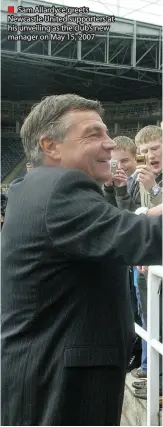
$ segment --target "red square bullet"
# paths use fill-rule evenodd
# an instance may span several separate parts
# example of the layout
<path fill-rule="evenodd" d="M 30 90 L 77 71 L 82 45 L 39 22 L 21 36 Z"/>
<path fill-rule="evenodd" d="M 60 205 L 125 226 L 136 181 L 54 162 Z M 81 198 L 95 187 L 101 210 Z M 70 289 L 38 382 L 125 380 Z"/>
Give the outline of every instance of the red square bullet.
<path fill-rule="evenodd" d="M 8 6 L 8 13 L 14 13 L 14 6 Z"/>

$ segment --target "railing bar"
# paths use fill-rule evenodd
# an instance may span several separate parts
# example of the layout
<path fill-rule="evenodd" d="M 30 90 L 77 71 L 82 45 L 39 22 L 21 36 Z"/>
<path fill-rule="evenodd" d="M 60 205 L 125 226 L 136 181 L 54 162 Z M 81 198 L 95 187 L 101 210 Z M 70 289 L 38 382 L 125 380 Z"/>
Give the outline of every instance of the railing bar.
<path fill-rule="evenodd" d="M 136 323 L 135 324 L 135 332 L 143 339 L 147 342 L 148 340 L 148 332 L 141 327 Z"/>
<path fill-rule="evenodd" d="M 149 345 L 160 354 L 163 356 L 163 344 L 158 341 L 154 339 L 153 339 L 149 341 L 148 340 Z"/>
<path fill-rule="evenodd" d="M 163 278 L 163 266 L 150 266 L 149 271 L 147 285 L 148 290 L 147 309 L 147 318 L 148 330 L 146 331 L 141 327 L 135 323 L 135 332 L 143 339 L 147 342 L 147 355 L 148 359 L 147 374 L 147 426 L 159 426 L 159 420 L 158 418 L 159 408 L 159 355 L 163 355 L 163 344 L 159 340 L 159 324 L 160 320 L 159 298 L 161 278 Z"/>
<path fill-rule="evenodd" d="M 148 342 L 149 345 L 160 354 L 163 356 L 163 344 L 156 340 L 155 339 L 149 340 L 147 331 L 146 331 L 138 325 L 135 322 L 135 332 L 143 339 L 147 342 Z"/>

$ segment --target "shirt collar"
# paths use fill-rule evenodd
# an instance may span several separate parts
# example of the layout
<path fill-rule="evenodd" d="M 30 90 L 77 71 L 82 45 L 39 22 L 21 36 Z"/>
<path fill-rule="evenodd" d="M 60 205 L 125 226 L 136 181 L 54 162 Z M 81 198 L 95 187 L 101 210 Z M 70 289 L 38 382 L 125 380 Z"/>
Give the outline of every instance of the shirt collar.
<path fill-rule="evenodd" d="M 136 171 L 135 171 L 128 177 L 129 181 L 131 178 L 133 180 L 136 176 Z"/>

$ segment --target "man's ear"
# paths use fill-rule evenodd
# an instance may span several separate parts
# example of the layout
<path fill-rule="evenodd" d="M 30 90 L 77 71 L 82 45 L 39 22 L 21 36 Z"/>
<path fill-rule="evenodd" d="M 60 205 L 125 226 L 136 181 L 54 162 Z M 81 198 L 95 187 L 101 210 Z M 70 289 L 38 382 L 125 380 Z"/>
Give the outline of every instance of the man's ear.
<path fill-rule="evenodd" d="M 55 160 L 60 160 L 61 158 L 61 154 L 60 145 L 57 141 L 48 139 L 47 137 L 41 136 L 40 139 L 40 145 L 45 155 L 49 157 L 54 159 Z"/>

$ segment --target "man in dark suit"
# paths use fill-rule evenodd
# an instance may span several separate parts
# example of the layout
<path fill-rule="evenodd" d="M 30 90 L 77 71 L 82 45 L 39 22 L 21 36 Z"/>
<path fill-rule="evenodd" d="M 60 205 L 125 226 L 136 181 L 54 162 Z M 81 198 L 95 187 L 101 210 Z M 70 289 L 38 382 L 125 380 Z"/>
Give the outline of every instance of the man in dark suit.
<path fill-rule="evenodd" d="M 127 266 L 131 264 L 140 265 L 160 264 L 162 243 L 161 232 L 162 216 L 149 218 L 144 215 L 137 216 L 127 211 L 122 211 L 106 202 L 100 186 L 110 178 L 109 163 L 114 143 L 108 136 L 106 127 L 102 120 L 102 108 L 97 101 L 87 100 L 76 95 L 49 96 L 36 106 L 26 119 L 21 131 L 21 136 L 28 161 L 33 164 L 34 169 L 22 179 L 13 182 L 9 189 L 8 202 L 2 236 L 2 425 L 120 425 L 126 369 L 130 357 L 132 344 L 134 337 L 134 327 L 127 278 Z"/>

